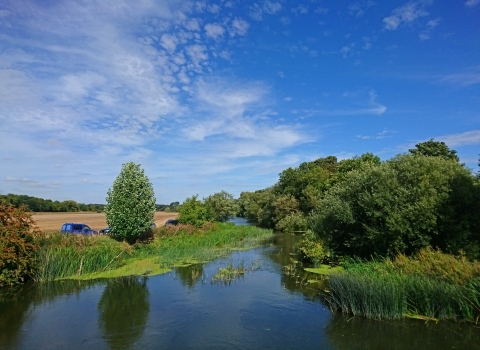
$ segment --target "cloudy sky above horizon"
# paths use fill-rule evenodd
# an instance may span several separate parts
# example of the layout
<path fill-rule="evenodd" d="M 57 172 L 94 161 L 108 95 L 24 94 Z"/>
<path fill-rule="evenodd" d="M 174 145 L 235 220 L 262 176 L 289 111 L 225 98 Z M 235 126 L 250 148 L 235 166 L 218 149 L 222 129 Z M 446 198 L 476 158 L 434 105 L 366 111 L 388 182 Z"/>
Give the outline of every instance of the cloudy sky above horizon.
<path fill-rule="evenodd" d="M 195 1 L 115 0 L 0 0 L 0 193 L 24 194 L 56 200 L 72 199 L 85 203 L 104 203 L 106 193 L 125 162 L 132 161 L 141 164 L 154 186 L 158 203 L 181 201 L 195 194 L 201 198 L 224 189 L 238 197 L 241 191 L 252 191 L 273 185 L 283 169 L 333 154 L 341 160 L 370 151 L 385 160 L 431 138 L 446 142 L 472 170 L 477 171 L 480 142 L 480 0 L 444 1 L 290 1 L 274 0 L 252 1 L 230 0 Z"/>

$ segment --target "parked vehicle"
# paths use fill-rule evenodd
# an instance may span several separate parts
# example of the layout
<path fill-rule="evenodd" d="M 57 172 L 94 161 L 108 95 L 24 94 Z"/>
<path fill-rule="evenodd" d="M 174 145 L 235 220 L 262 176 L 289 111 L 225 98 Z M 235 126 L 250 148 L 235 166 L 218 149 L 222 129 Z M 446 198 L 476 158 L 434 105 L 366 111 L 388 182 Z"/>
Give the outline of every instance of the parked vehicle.
<path fill-rule="evenodd" d="M 91 229 L 88 225 L 79 223 L 66 223 L 62 226 L 61 231 L 61 233 L 68 233 L 87 234 L 98 234 L 98 231 Z"/>
<path fill-rule="evenodd" d="M 162 226 L 174 225 L 178 225 L 178 220 L 176 220 L 170 219 L 172 220 L 167 220 L 165 224 Z"/>
<path fill-rule="evenodd" d="M 109 234 L 111 230 L 110 227 L 105 227 L 107 228 L 104 228 L 99 231 L 101 235 L 102 234 L 107 234 L 107 235 Z M 156 224 L 154 223 L 152 223 L 149 228 L 152 229 L 156 227 Z"/>

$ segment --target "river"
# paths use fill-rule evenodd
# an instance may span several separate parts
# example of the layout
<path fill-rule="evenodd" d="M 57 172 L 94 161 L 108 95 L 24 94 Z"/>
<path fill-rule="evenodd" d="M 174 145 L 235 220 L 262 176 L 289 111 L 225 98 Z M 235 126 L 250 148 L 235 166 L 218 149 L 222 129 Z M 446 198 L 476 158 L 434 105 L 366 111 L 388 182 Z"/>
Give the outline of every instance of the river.
<path fill-rule="evenodd" d="M 480 348 L 480 329 L 470 324 L 444 322 L 436 323 L 413 320 L 391 321 L 378 321 L 332 313 L 322 301 L 321 290 L 324 282 L 306 283 L 317 276 L 302 272 L 302 268 L 287 274 L 283 267 L 294 259 L 299 237 L 291 234 L 277 234 L 273 242 L 255 249 L 235 252 L 226 257 L 204 264 L 174 269 L 171 273 L 148 277 L 131 277 L 105 280 L 83 281 L 65 281 L 43 284 L 30 283 L 14 289 L 5 289 L 0 292 L 0 349 L 222 349 L 476 349 Z M 259 268 L 230 283 L 212 282 L 211 278 L 219 269 L 230 263 L 237 264 L 243 261 L 248 267 L 253 262 Z"/>

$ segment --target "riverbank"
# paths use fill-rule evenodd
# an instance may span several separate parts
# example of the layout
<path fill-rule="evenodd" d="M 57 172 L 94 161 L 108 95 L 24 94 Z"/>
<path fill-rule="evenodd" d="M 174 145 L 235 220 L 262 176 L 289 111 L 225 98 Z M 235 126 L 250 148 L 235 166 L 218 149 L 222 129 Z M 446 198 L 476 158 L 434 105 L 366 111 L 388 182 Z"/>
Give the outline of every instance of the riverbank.
<path fill-rule="evenodd" d="M 33 277 L 34 281 L 41 282 L 63 279 L 85 279 L 108 278 L 133 275 L 154 275 L 168 272 L 174 267 L 209 261 L 228 254 L 233 250 L 246 249 L 252 248 L 273 237 L 273 232 L 252 226 L 236 226 L 231 223 L 216 223 L 207 225 L 200 229 L 185 225 L 161 227 L 154 230 L 154 237 L 151 241 L 131 246 L 123 242 L 118 242 L 106 236 L 64 235 L 53 233 L 39 241 L 40 247 L 36 256 L 37 268 Z"/>
<path fill-rule="evenodd" d="M 479 322 L 480 316 L 480 263 L 468 261 L 465 257 L 457 257 L 429 249 L 424 249 L 414 257 L 408 257 L 401 255 L 392 260 L 365 262 L 356 261 L 345 263 L 343 272 L 331 274 L 328 281 L 329 287 L 327 291 L 326 298 L 332 310 L 354 315 L 375 319 L 399 319 L 407 317 L 431 321 L 447 320 Z"/>

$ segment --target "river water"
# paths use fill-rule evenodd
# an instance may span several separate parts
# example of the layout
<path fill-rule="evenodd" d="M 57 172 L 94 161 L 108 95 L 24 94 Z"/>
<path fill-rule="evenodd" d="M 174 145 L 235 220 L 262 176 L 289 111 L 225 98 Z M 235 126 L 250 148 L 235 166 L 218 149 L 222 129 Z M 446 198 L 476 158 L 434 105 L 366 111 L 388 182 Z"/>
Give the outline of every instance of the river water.
<path fill-rule="evenodd" d="M 27 284 L 18 288 L 0 290 L 0 349 L 265 349 L 480 349 L 480 329 L 470 324 L 442 322 L 438 324 L 414 320 L 392 321 L 378 321 L 332 313 L 322 301 L 320 294 L 324 282 L 306 283 L 317 276 L 302 272 L 301 268 L 287 274 L 283 266 L 291 264 L 297 249 L 298 237 L 290 234 L 278 234 L 272 242 L 256 249 L 235 252 L 226 257 L 204 264 L 174 269 L 171 273 L 148 277 L 134 277 L 89 281 L 66 281 L 44 284 Z M 210 281 L 221 266 L 243 262 L 248 266 L 253 262 L 259 268 L 228 284 Z"/>

